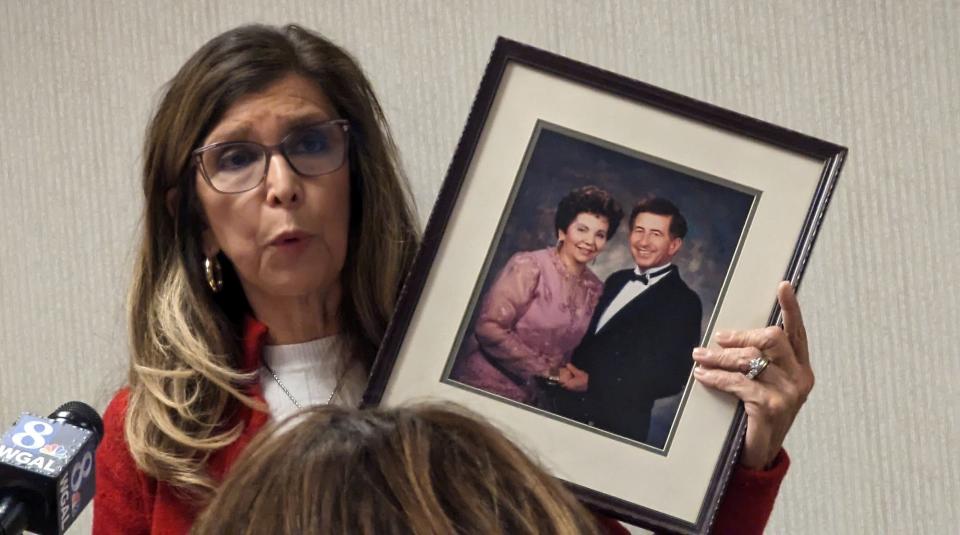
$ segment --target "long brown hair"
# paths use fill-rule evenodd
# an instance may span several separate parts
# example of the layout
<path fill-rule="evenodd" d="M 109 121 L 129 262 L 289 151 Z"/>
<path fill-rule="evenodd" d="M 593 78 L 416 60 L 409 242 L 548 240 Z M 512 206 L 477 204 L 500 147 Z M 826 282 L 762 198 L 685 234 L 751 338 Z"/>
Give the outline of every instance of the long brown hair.
<path fill-rule="evenodd" d="M 361 410 L 330 406 L 315 407 L 297 414 L 259 435 L 234 467 L 209 506 L 193 526 L 193 535 L 221 533 L 352 534 L 584 534 L 598 533 L 597 521 L 569 492 L 492 426 L 461 410 L 432 404 L 399 409 Z"/>
<path fill-rule="evenodd" d="M 233 103 L 292 73 L 313 81 L 325 93 L 340 116 L 350 121 L 351 216 L 347 256 L 341 277 L 343 289 L 340 318 L 353 358 L 369 364 L 381 340 L 419 239 L 411 197 L 378 100 L 357 62 L 332 42 L 297 26 L 275 27 L 252 25 L 229 30 L 203 45 L 169 82 L 147 130 L 143 158 L 143 189 L 145 209 L 141 244 L 129 299 L 129 320 L 132 356 L 125 434 L 133 457 L 144 473 L 203 498 L 215 487 L 203 468 L 212 452 L 234 441 L 242 428 L 230 419 L 238 404 L 264 408 L 244 393 L 243 385 L 255 377 L 239 368 L 242 324 L 250 309 L 229 260 L 220 255 L 225 281 L 223 290 L 214 296 L 205 285 L 202 267 L 201 231 L 206 227 L 195 189 L 195 170 L 189 156 Z"/>

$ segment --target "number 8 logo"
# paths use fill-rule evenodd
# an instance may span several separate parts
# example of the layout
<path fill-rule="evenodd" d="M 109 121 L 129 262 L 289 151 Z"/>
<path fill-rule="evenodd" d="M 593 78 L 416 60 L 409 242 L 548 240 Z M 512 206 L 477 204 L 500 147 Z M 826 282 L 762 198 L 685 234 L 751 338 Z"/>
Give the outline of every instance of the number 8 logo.
<path fill-rule="evenodd" d="M 25 432 L 17 433 L 12 436 L 13 443 L 21 448 L 30 450 L 42 448 L 46 443 L 44 437 L 53 434 L 54 430 L 53 426 L 43 421 L 35 420 L 29 422 L 24 425 Z"/>
<path fill-rule="evenodd" d="M 74 466 L 72 470 L 70 480 L 71 490 L 74 492 L 78 491 L 85 478 L 91 474 L 93 463 L 93 457 L 92 452 L 87 451 L 81 461 Z"/>

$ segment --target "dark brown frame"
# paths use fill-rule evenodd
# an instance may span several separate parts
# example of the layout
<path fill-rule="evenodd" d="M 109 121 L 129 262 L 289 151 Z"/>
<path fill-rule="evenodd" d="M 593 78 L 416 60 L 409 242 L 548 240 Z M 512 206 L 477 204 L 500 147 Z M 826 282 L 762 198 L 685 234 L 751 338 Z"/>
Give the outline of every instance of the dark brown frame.
<path fill-rule="evenodd" d="M 848 150 L 844 147 L 768 123 L 508 39 L 499 37 L 482 79 L 467 122 L 426 227 L 422 244 L 400 296 L 394 316 L 372 369 L 369 385 L 364 395 L 362 406 L 377 406 L 381 400 L 435 258 L 504 73 L 509 63 L 513 62 L 706 124 L 822 161 L 821 176 L 784 278 L 798 287 Z M 720 463 L 716 466 L 696 523 L 690 523 L 651 509 L 572 483 L 566 483 L 578 498 L 593 509 L 616 518 L 660 532 L 696 534 L 709 532 L 726 484 L 737 462 L 746 426 L 746 417 L 742 403 L 738 407 L 726 440 Z M 769 317 L 770 326 L 780 322 L 780 308 L 775 305 Z"/>

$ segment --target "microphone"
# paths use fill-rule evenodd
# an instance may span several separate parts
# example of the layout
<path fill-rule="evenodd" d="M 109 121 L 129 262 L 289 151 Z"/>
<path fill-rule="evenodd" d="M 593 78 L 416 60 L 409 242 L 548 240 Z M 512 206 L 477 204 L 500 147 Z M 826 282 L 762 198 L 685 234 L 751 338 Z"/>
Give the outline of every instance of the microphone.
<path fill-rule="evenodd" d="M 24 412 L 0 440 L 0 535 L 17 535 L 26 530 L 42 535 L 61 535 L 76 519 L 79 514 L 94 497 L 94 452 L 103 434 L 103 423 L 96 410 L 83 402 L 73 401 L 62 405 L 45 419 Z"/>

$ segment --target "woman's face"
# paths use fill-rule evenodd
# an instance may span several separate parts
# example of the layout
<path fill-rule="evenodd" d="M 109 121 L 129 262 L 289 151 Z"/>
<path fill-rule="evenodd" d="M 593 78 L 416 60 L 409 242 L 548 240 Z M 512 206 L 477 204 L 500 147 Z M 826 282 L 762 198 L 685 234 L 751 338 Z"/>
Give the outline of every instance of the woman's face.
<path fill-rule="evenodd" d="M 606 244 L 609 227 L 609 222 L 606 217 L 583 212 L 577 215 L 565 231 L 558 231 L 558 236 L 562 243 L 559 252 L 561 256 L 571 259 L 580 264 L 586 264 L 595 258 L 602 251 Z"/>
<path fill-rule="evenodd" d="M 197 171 L 196 188 L 208 225 L 203 234 L 204 253 L 211 257 L 220 250 L 232 261 L 251 304 L 280 297 L 322 297 L 334 289 L 339 290 L 340 276 L 347 250 L 350 199 L 349 162 L 329 174 L 312 177 L 299 176 L 277 150 L 271 154 L 266 179 L 254 189 L 240 193 L 224 194 L 213 189 Z M 250 141 L 269 146 L 279 144 L 294 127 L 339 118 L 321 89 L 303 77 L 289 75 L 258 93 L 247 95 L 234 103 L 202 142 L 201 147 L 217 142 Z"/>

